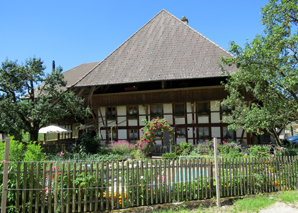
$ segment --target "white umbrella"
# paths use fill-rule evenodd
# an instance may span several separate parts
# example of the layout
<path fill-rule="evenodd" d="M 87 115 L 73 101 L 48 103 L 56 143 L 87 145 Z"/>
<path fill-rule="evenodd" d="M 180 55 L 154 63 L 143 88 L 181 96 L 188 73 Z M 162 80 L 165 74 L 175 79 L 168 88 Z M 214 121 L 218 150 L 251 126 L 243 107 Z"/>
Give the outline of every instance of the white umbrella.
<path fill-rule="evenodd" d="M 61 127 L 56 125 L 49 125 L 51 126 L 44 127 L 40 129 L 39 128 L 39 133 L 45 133 L 43 134 L 52 133 L 59 133 L 68 132 L 72 132 L 72 131 L 66 128 Z M 48 141 L 48 138 L 47 139 Z"/>

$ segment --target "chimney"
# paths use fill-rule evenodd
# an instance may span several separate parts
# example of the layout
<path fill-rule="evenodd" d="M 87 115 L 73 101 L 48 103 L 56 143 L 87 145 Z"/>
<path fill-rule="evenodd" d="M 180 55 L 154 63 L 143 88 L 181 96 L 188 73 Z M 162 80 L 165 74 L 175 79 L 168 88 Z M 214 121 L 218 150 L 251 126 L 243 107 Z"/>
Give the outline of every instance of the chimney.
<path fill-rule="evenodd" d="M 185 16 L 182 16 L 181 21 L 188 25 L 188 18 L 187 20 Z"/>
<path fill-rule="evenodd" d="M 52 66 L 52 70 L 54 73 L 55 69 L 55 61 L 53 59 Z"/>

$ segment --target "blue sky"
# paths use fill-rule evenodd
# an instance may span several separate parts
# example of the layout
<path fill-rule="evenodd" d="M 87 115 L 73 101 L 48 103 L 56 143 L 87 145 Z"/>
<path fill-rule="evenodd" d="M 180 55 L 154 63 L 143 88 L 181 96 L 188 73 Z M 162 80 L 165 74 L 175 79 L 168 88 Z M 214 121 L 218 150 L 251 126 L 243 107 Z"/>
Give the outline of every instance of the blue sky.
<path fill-rule="evenodd" d="M 60 65 L 66 71 L 83 63 L 101 61 L 158 13 L 164 9 L 179 18 L 186 15 L 190 26 L 223 48 L 228 50 L 230 41 L 234 41 L 241 46 L 245 45 L 246 39 L 251 40 L 258 34 L 262 33 L 263 27 L 260 23 L 261 17 L 261 7 L 268 3 L 268 0 L 161 0 L 87 0 L 83 1 L 49 0 L 12 0 L 8 1 L 2 0 L 0 4 L 1 9 L 0 18 L 0 62 L 6 59 L 22 62 L 31 57 L 40 57 L 47 67 L 46 71 L 50 73 L 52 60 L 56 60 L 56 65 Z"/>

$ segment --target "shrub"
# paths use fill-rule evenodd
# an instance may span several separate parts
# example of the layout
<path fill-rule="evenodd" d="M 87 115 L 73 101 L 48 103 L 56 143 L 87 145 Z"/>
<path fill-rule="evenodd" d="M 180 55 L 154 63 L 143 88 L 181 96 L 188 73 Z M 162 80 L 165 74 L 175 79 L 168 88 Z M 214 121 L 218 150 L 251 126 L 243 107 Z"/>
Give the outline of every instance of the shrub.
<path fill-rule="evenodd" d="M 42 152 L 42 149 L 40 144 L 35 142 L 29 142 L 27 146 L 26 147 L 26 153 L 25 151 L 23 160 L 26 161 L 44 161 L 45 159 L 45 153 Z"/>
<path fill-rule="evenodd" d="M 188 155 L 195 157 L 198 157 L 202 155 L 198 153 L 195 151 L 190 151 L 192 152 Z"/>
<path fill-rule="evenodd" d="M 100 138 L 97 136 L 92 136 L 92 134 L 91 133 L 86 131 L 82 134 L 79 147 L 80 147 L 79 150 L 80 153 L 89 153 L 94 154 L 98 152 L 99 150 L 100 142 Z"/>
<path fill-rule="evenodd" d="M 268 147 L 266 146 L 262 146 L 257 145 L 253 146 L 249 148 L 251 158 L 252 157 L 258 157 L 256 158 L 263 157 L 269 157 L 270 155 L 270 151 Z"/>
<path fill-rule="evenodd" d="M 179 157 L 175 154 L 177 153 L 166 153 L 162 154 L 162 157 L 160 158 L 165 159 L 176 159 Z"/>
<path fill-rule="evenodd" d="M 128 142 L 128 141 L 122 140 L 124 141 L 113 142 L 112 147 L 112 153 L 122 155 L 131 153 L 135 148 L 135 145 Z"/>
<path fill-rule="evenodd" d="M 189 154 L 190 152 L 190 147 L 192 146 L 191 144 L 186 142 L 183 142 L 181 143 L 177 146 L 175 152 L 176 150 L 176 155 L 181 155 L 185 156 Z"/>

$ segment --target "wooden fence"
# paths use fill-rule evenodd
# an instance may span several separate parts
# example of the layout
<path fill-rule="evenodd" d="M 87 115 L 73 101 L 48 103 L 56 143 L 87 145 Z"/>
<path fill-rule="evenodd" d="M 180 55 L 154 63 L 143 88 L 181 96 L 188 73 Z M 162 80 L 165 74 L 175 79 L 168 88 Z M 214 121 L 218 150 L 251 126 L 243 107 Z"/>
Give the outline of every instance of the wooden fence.
<path fill-rule="evenodd" d="M 215 195 L 214 163 L 210 159 L 202 158 L 188 158 L 190 159 L 162 160 L 105 161 L 98 161 L 90 163 L 82 162 L 9 162 L 9 180 L 7 188 L 8 193 L 7 206 L 19 212 L 79 212 L 107 210 L 154 204 L 211 198 Z M 297 185 L 298 157 L 278 157 L 265 159 L 249 158 L 229 158 L 219 159 L 220 191 L 221 197 L 235 196 L 295 189 Z M 4 178 L 1 173 L 0 178 Z"/>

